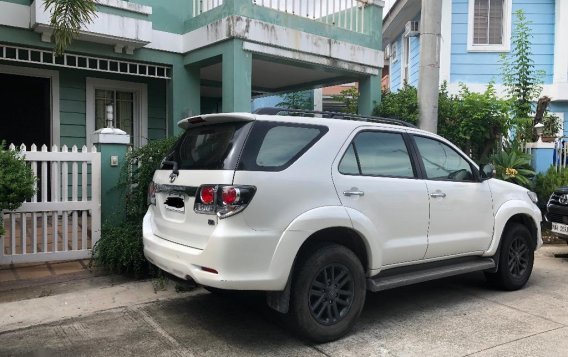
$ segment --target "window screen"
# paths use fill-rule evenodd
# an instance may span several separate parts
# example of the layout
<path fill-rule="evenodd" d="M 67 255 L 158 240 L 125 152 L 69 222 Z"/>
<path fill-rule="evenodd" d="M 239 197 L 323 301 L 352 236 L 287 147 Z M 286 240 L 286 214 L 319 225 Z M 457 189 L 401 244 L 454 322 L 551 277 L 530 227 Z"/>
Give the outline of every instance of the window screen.
<path fill-rule="evenodd" d="M 503 27 L 504 5 L 504 0 L 474 0 L 473 44 L 484 45 L 503 44 Z"/>
<path fill-rule="evenodd" d="M 339 171 L 344 174 L 356 174 L 370 176 L 409 177 L 414 177 L 414 172 L 407 148 L 402 135 L 397 133 L 376 132 L 366 131 L 358 134 L 353 141 L 342 159 L 339 166 Z"/>

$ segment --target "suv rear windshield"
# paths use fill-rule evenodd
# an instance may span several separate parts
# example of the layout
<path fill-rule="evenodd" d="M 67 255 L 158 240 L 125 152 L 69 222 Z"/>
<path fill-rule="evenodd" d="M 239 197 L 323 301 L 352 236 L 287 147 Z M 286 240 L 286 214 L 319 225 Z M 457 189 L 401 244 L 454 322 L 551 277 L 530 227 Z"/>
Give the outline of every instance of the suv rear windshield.
<path fill-rule="evenodd" d="M 252 123 L 250 122 L 233 122 L 231 123 L 212 124 L 188 129 L 181 137 L 176 144 L 172 153 L 165 158 L 169 161 L 177 161 L 179 170 L 235 170 L 242 146 Z M 168 165 L 164 165 L 164 169 L 172 167 Z"/>

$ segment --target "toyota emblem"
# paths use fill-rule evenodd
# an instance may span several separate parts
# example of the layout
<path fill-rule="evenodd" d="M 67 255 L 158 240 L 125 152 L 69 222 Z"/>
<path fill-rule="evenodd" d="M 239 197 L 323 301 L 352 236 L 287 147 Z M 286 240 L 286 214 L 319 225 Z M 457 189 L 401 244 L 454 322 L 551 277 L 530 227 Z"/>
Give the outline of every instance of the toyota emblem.
<path fill-rule="evenodd" d="M 176 179 L 178 175 L 175 173 L 171 173 L 169 177 L 170 184 L 171 183 L 173 183 Z"/>
<path fill-rule="evenodd" d="M 563 205 L 568 205 L 568 194 L 562 194 L 559 198 L 559 203 Z"/>

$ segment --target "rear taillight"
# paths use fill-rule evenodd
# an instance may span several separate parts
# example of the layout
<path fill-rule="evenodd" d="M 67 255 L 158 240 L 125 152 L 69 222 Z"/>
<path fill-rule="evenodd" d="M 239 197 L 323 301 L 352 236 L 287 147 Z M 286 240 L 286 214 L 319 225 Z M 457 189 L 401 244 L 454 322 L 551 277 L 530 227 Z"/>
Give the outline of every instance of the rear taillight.
<path fill-rule="evenodd" d="M 151 181 L 148 187 L 147 196 L 147 204 L 150 205 L 156 205 L 156 200 L 155 196 L 156 192 L 156 184 L 152 181 Z"/>
<path fill-rule="evenodd" d="M 229 185 L 204 185 L 199 188 L 194 205 L 194 212 L 202 214 L 215 214 L 221 219 L 229 217 L 243 211 L 248 205 L 252 199 L 256 191 L 256 187 L 240 185 L 233 186 Z"/>

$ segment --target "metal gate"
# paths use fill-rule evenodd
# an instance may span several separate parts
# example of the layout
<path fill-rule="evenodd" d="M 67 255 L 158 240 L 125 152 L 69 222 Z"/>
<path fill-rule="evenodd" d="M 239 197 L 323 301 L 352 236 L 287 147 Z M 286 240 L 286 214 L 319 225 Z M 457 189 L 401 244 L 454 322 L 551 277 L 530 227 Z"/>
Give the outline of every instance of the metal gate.
<path fill-rule="evenodd" d="M 2 212 L 6 233 L 0 240 L 0 265 L 9 264 L 63 260 L 84 259 L 90 257 L 92 248 L 100 237 L 101 217 L 101 172 L 100 155 L 93 146 L 90 152 L 85 145 L 80 152 L 75 145 L 70 151 L 65 145 L 59 150 L 55 145 L 50 152 L 44 144 L 39 152 L 34 144 L 28 152 L 23 144 L 20 149 L 37 178 L 36 195 L 28 202 L 24 202 L 18 210 Z M 10 150 L 15 150 L 14 145 L 10 145 Z"/>

